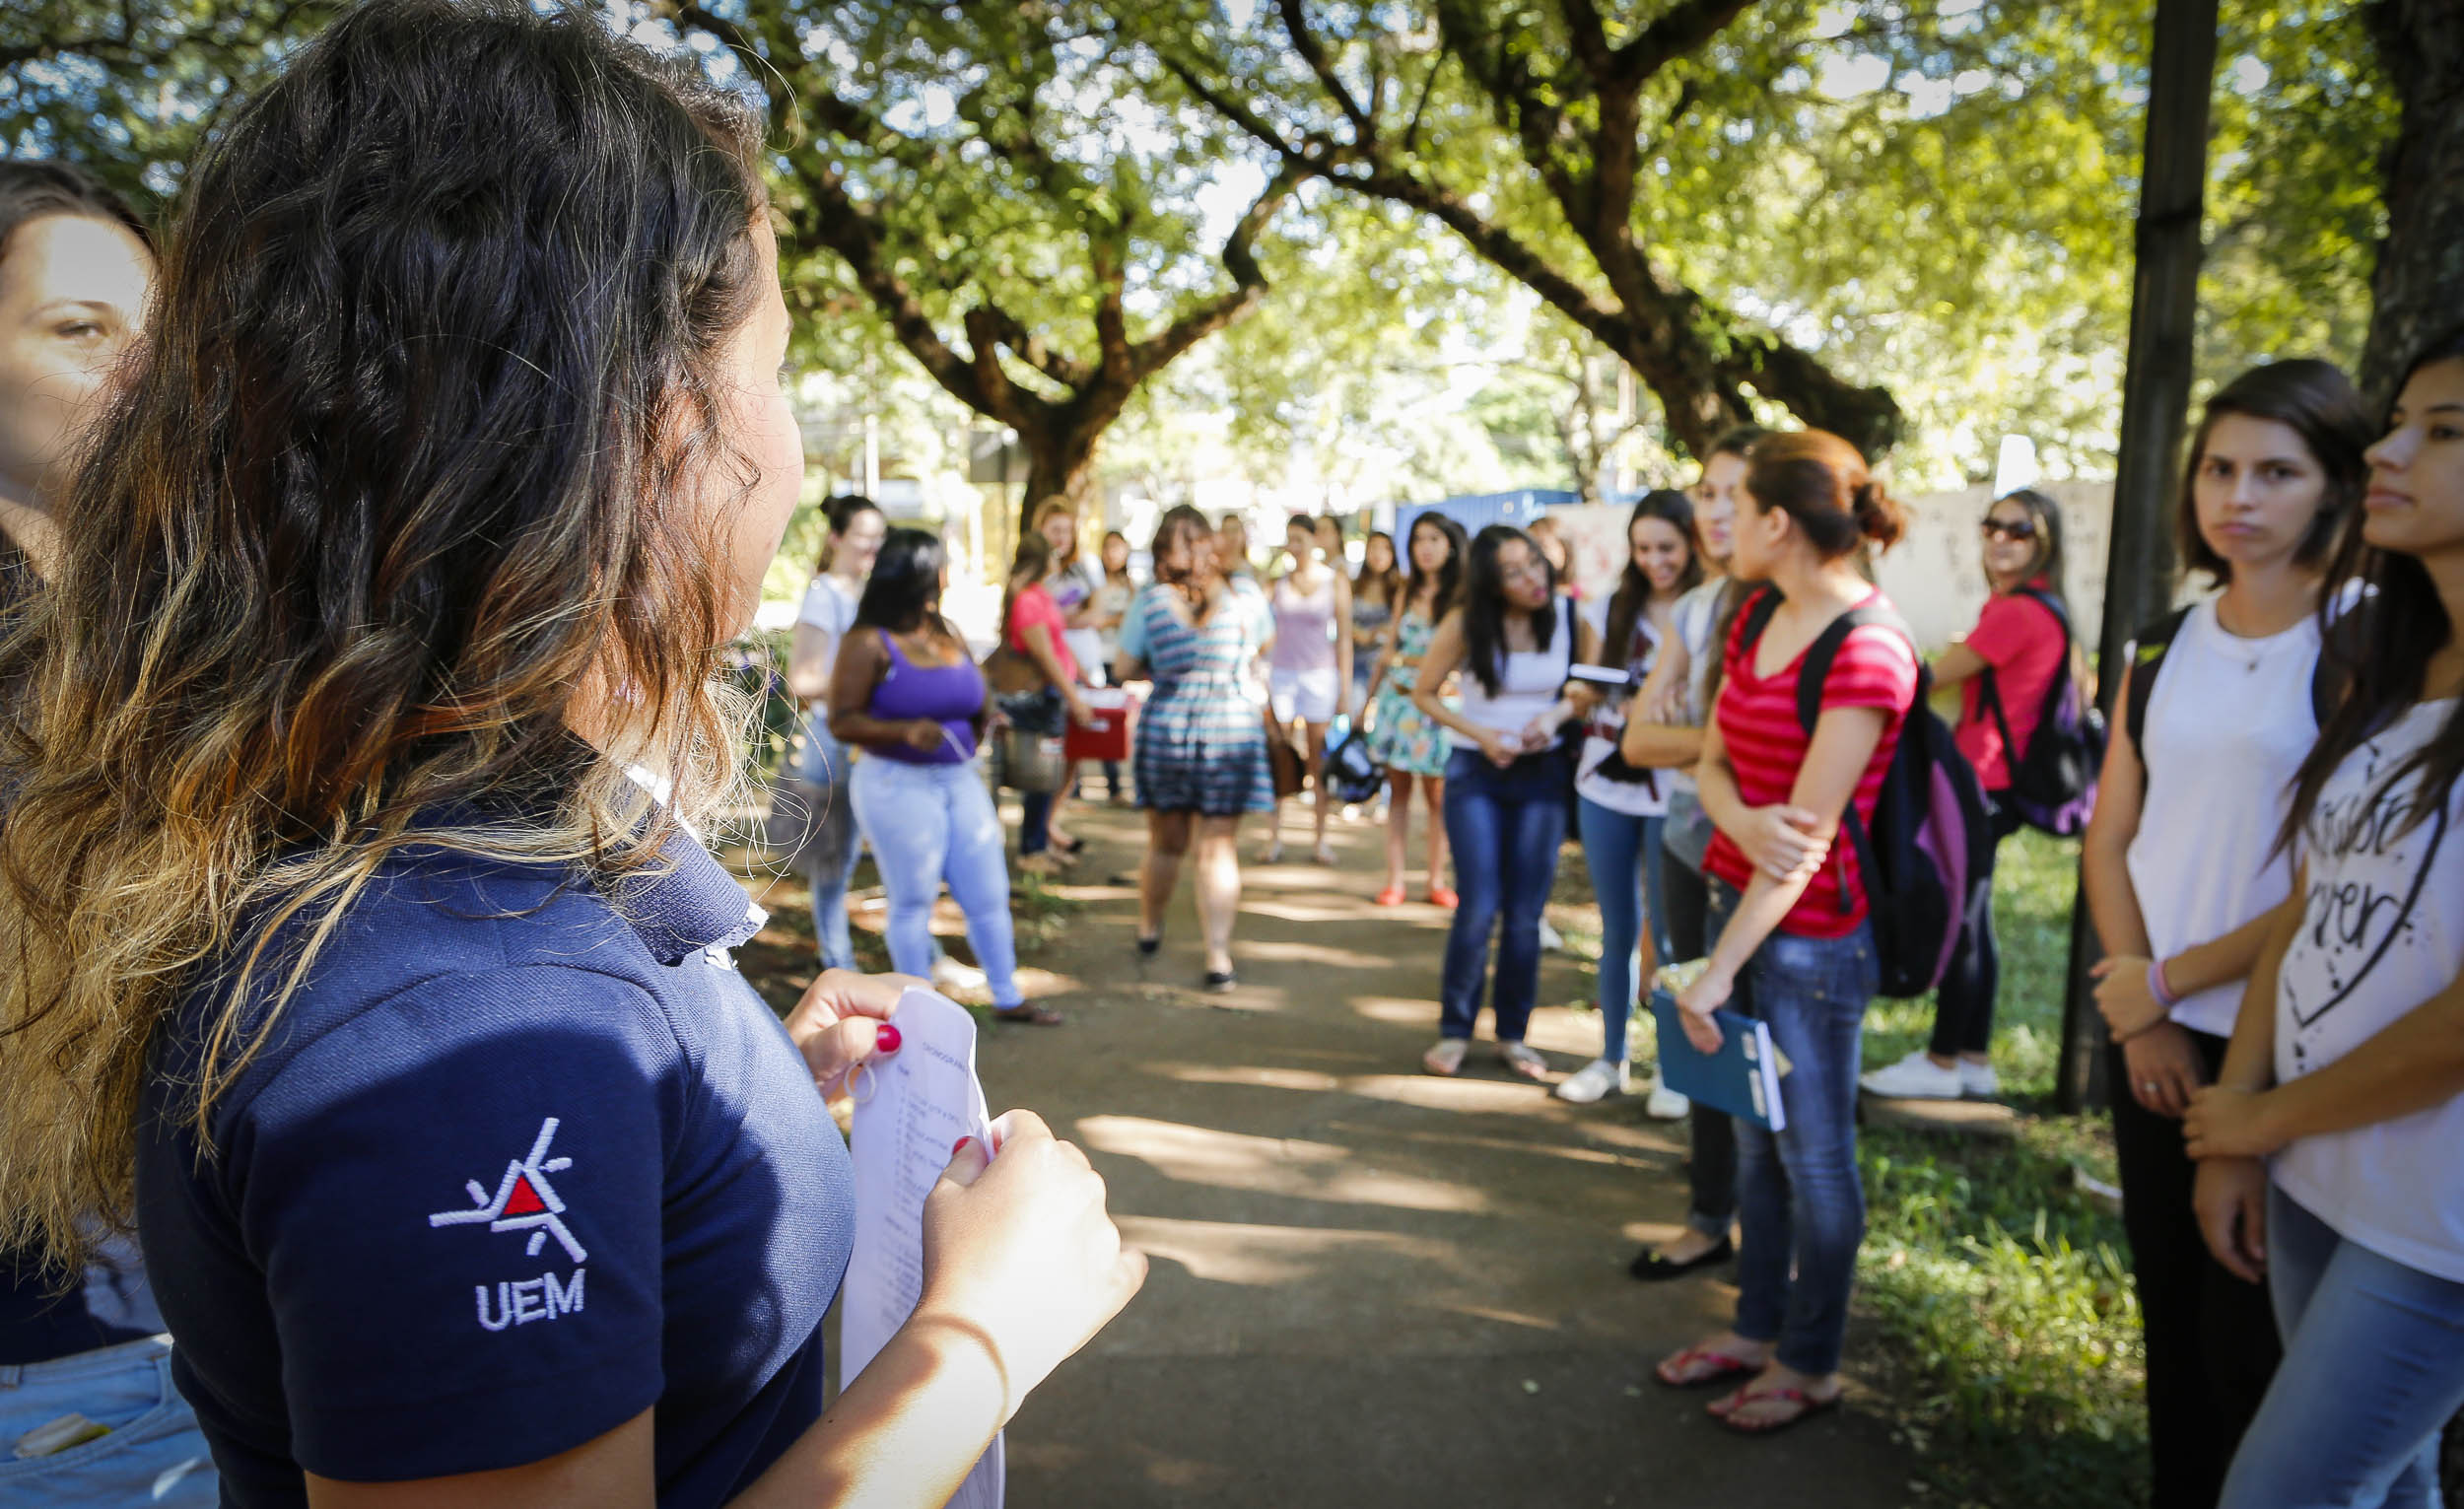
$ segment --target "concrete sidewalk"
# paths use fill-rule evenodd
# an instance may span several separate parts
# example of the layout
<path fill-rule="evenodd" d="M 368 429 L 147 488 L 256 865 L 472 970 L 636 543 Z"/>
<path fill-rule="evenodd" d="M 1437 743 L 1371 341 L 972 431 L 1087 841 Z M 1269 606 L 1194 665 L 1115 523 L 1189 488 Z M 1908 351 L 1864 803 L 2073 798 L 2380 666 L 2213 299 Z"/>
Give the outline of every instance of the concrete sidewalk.
<path fill-rule="evenodd" d="M 1089 1150 L 1127 1234 L 1154 1258 L 1149 1286 L 1115 1325 L 1034 1396 L 1010 1431 L 1011 1503 L 1021 1509 L 1239 1505 L 1241 1509 L 1425 1509 L 1429 1506 L 1882 1506 L 1924 1501 L 1909 1487 L 1915 1464 L 1852 1391 L 1851 1408 L 1763 1441 L 1733 1437 L 1702 1414 L 1709 1394 L 1675 1394 L 1649 1378 L 1652 1360 L 1724 1324 L 1734 1297 L 1728 1269 L 1667 1285 L 1637 1285 L 1623 1270 L 1638 1243 L 1667 1234 L 1683 1213 L 1682 1132 L 1643 1120 L 1638 1098 L 1575 1109 L 1503 1072 L 1484 1035 L 1460 1081 L 1420 1074 L 1416 1056 L 1434 1037 L 1436 985 L 1448 915 L 1424 905 L 1377 909 L 1382 829 L 1338 825 L 1339 867 L 1246 864 L 1235 994 L 1206 996 L 1186 884 L 1154 960 L 1133 953 L 1134 892 L 1106 878 L 1133 872 L 1144 834 L 1139 814 L 1080 806 L 1070 821 L 1091 843 L 1066 892 L 1084 903 L 1061 941 L 1037 957 L 1063 1029 L 990 1028 L 979 1058 L 992 1103 L 1032 1107 Z M 1544 1007 L 1530 1037 L 1565 1072 L 1597 1053 L 1597 1016 Z M 1549 956 L 1540 998 L 1564 1003 L 1586 988 L 1573 962 Z"/>

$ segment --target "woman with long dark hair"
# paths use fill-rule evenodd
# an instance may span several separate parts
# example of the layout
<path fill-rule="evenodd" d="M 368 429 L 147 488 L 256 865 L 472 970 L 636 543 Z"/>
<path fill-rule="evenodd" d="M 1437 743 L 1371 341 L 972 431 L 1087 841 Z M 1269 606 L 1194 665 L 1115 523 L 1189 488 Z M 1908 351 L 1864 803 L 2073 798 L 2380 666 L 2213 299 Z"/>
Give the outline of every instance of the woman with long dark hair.
<path fill-rule="evenodd" d="M 2184 1123 L 2201 1229 L 2219 1262 L 2266 1277 L 2286 1352 L 2223 1486 L 2223 1509 L 2295 1504 L 2427 1505 L 2439 1502 L 2440 1432 L 2464 1403 L 2464 328 L 2428 344 L 2405 377 L 2371 463 L 2360 527 L 2348 536 L 2322 601 L 2353 616 L 2327 627 L 2328 655 L 2342 693 L 2298 770 L 2278 838 L 2302 871 L 2271 924 L 2216 1084 L 2195 1092 Z"/>
<path fill-rule="evenodd" d="M 2086 897 L 2107 958 L 2099 964 L 2098 1002 L 2114 1041 L 2107 1060 L 2124 1220 L 2146 1338 L 2147 1393 L 2156 1502 L 2213 1503 L 2280 1356 L 2277 1330 L 2257 1269 L 2217 1263 L 2200 1241 L 2179 1120 L 2196 1090 L 2219 1073 L 2274 911 L 2297 894 L 2294 857 L 2271 849 L 2295 773 L 2319 736 L 2322 578 L 2367 488 L 2370 418 L 2349 380 L 2330 363 L 2299 359 L 2258 367 L 2211 397 L 2190 444 L 2175 515 L 2183 560 L 2223 590 L 2139 631 L 2124 675 L 2081 862 Z"/>
<path fill-rule="evenodd" d="M 1635 691 L 1644 684 L 1660 646 L 1675 634 L 1675 604 L 1704 577 L 1695 546 L 1692 509 L 1683 492 L 1656 489 L 1637 502 L 1628 519 L 1629 554 L 1616 587 L 1590 618 L 1597 636 L 1594 659 L 1628 676 L 1625 687 L 1606 690 L 1579 681 L 1568 690 L 1574 703 L 1587 711 L 1584 741 L 1576 765 L 1577 825 L 1603 922 L 1597 994 L 1603 1028 L 1603 1055 L 1555 1086 L 1557 1098 L 1584 1105 L 1628 1089 L 1627 1038 L 1636 1000 L 1636 983 L 1674 952 L 1666 934 L 1659 849 L 1667 795 L 1660 771 L 1628 763 L 1617 747 Z"/>
<path fill-rule="evenodd" d="M 2055 682 L 2075 661 L 2064 582 L 2061 511 L 2053 498 L 2033 489 L 2019 489 L 1992 502 L 1980 523 L 1982 567 L 1990 594 L 1973 629 L 1932 662 L 1936 688 L 1959 687 L 1962 707 L 1952 734 L 1992 804 L 1993 837 L 1997 845 L 2021 825 L 2008 794 Z M 1968 914 L 1937 991 L 1935 1023 L 1929 1045 L 1862 1077 L 1865 1090 L 1888 1098 L 1929 1099 L 1992 1098 L 2000 1087 L 1988 1054 L 2001 972 L 1989 887 L 1981 905 Z"/>
<path fill-rule="evenodd" d="M 823 1326 L 853 1241 L 852 1168 L 821 1092 L 895 1042 L 896 980 L 826 973 L 783 1023 L 728 958 L 760 924 L 740 884 L 691 835 L 739 778 L 747 710 L 716 672 L 752 612 L 804 480 L 798 429 L 778 378 L 789 332 L 761 181 L 759 124 L 688 61 L 660 61 L 587 15 L 504 0 L 383 0 L 352 10 L 227 114 L 184 181 L 186 209 L 165 245 L 152 324 L 65 498 L 58 570 L 0 651 L 0 684 L 23 687 L 0 739 L 0 1202 L 9 1234 L 74 1264 L 97 1212 L 136 1222 L 228 1506 L 461 1503 L 720 1506 L 754 1490 L 797 1503 L 941 1505 L 1030 1390 L 1138 1286 L 1083 1160 L 1023 1112 L 997 1122 L 998 1160 L 970 1142 L 926 1206 L 921 1304 L 823 1417 Z"/>
<path fill-rule="evenodd" d="M 1696 1050 L 1716 1052 L 1724 1032 L 1712 1013 L 1732 1003 L 1763 1023 L 1791 1070 L 1781 1079 L 1782 1127 L 1737 1121 L 1740 1212 L 1739 1296 L 1731 1329 L 1664 1359 L 1656 1376 L 1675 1388 L 1745 1379 L 1709 1411 L 1730 1429 L 1756 1435 L 1780 1430 L 1839 1403 L 1848 1304 L 1865 1222 L 1854 1124 L 1862 1021 L 1881 975 L 1857 846 L 1835 840 L 1850 814 L 1868 824 L 1921 680 L 1913 643 L 1888 622 L 1848 628 L 1813 698 L 1820 712 L 1811 732 L 1800 723 L 1801 681 L 1811 649 L 1850 612 L 1890 608 L 1862 570 L 1869 553 L 1898 539 L 1905 516 L 1849 443 L 1823 431 L 1769 435 L 1752 446 L 1732 560 L 1734 575 L 1777 596 L 1740 614 L 1727 642 L 1719 695 L 1698 773 L 1701 801 L 1719 829 L 1705 858 L 1712 889 L 1709 965 L 1677 998 L 1683 1031 Z"/>
<path fill-rule="evenodd" d="M 143 330 L 154 262 L 148 231 L 126 204 L 85 171 L 57 161 L 0 160 L 0 638 L 12 629 L 23 598 L 56 566 L 60 511 L 83 434 L 109 395 L 112 378 Z M 169 1382 L 162 1323 L 133 1243 L 114 1237 L 86 1270 L 55 1264 L 0 1226 L 0 1362 L 12 1375 L 0 1394 L 0 1441 L 17 1443 L 17 1457 L 0 1474 L 11 1500 L 34 1506 L 147 1502 L 201 1509 L 217 1502 L 216 1483 L 192 1410 Z M 71 1450 L 58 1431 L 62 1419 L 102 1426 L 110 1434 Z M 0 720 L 6 717 L 7 683 L 0 681 Z M 58 1444 L 45 1451 L 38 1444 L 47 1427 Z"/>
<path fill-rule="evenodd" d="M 1316 521 L 1298 514 L 1286 522 L 1287 570 L 1273 583 L 1268 595 L 1273 624 L 1269 671 L 1269 705 L 1273 718 L 1286 732 L 1299 723 L 1306 775 L 1314 788 L 1314 861 L 1332 866 L 1336 858 L 1325 836 L 1333 799 L 1324 780 L 1324 753 L 1332 719 L 1350 708 L 1351 647 L 1345 628 L 1351 615 L 1350 584 L 1338 567 L 1340 554 L 1329 551 Z M 1278 863 L 1282 850 L 1279 800 L 1269 816 L 1269 837 L 1261 862 Z"/>
<path fill-rule="evenodd" d="M 1030 663 L 1040 683 L 999 696 L 998 708 L 1013 726 L 1041 737 L 1061 737 L 1069 723 L 1089 724 L 1093 717 L 1078 687 L 1083 668 L 1075 656 L 1065 615 L 1047 586 L 1053 576 L 1050 543 L 1044 534 L 1032 532 L 1021 537 L 1004 587 L 999 620 L 1003 644 Z M 1067 787 L 1061 791 L 1022 791 L 1018 855 L 1022 871 L 1047 876 L 1058 873 L 1082 843 L 1063 845 L 1050 825 Z"/>
<path fill-rule="evenodd" d="M 1391 623 L 1402 604 L 1405 588 L 1403 573 L 1393 536 L 1382 530 L 1370 532 L 1365 540 L 1361 567 L 1352 579 L 1350 632 L 1353 644 L 1353 700 L 1364 721 L 1370 707 L 1373 672 Z"/>
<path fill-rule="evenodd" d="M 1438 626 L 1455 607 L 1470 542 L 1459 523 L 1433 511 L 1417 516 L 1407 533 L 1409 573 L 1368 685 L 1369 752 L 1388 772 L 1387 880 L 1375 899 L 1379 906 L 1398 906 L 1404 900 L 1411 800 L 1415 785 L 1420 790 L 1427 830 L 1427 896 L 1431 904 L 1451 908 L 1459 899 L 1449 880 L 1443 808 L 1446 765 L 1452 751 L 1445 728 L 1420 711 L 1415 700 L 1421 665 Z"/>
<path fill-rule="evenodd" d="M 853 765 L 845 745 L 830 732 L 828 706 L 836 655 L 846 641 L 888 525 L 876 504 L 860 495 L 840 495 L 823 504 L 826 538 L 814 576 L 801 602 L 791 638 L 787 681 L 790 695 L 809 712 L 803 728 L 804 746 L 794 786 L 779 797 L 796 803 L 800 841 L 790 850 L 790 862 L 808 881 L 820 965 L 826 969 L 855 967 L 846 893 L 860 852 L 860 836 L 847 789 Z"/>
<path fill-rule="evenodd" d="M 986 684 L 964 641 L 940 614 L 947 554 L 937 535 L 900 527 L 885 538 L 837 664 L 830 700 L 833 734 L 863 752 L 850 785 L 852 802 L 882 878 L 889 909 L 887 934 L 894 969 L 927 975 L 935 957 L 929 919 L 945 884 L 966 920 L 968 934 L 999 1019 L 1056 1025 L 1059 1014 L 1026 1002 L 1015 981 L 1015 951 L 1002 826 L 990 792 L 972 764 L 991 712 Z"/>
<path fill-rule="evenodd" d="M 1423 1056 L 1423 1068 L 1442 1076 L 1461 1072 L 1486 986 L 1490 994 L 1500 1057 L 1512 1072 L 1537 1080 L 1547 1072 L 1546 1061 L 1523 1039 L 1537 996 L 1541 912 L 1552 885 L 1565 818 L 1566 756 L 1557 731 L 1576 710 L 1561 691 L 1577 658 L 1590 658 L 1593 635 L 1558 594 L 1552 566 L 1528 534 L 1509 525 L 1491 524 L 1472 540 L 1459 603 L 1439 624 L 1420 664 L 1412 701 L 1420 714 L 1451 732 L 1453 748 L 1446 770 L 1444 815 L 1462 895 L 1451 926 L 1442 974 L 1440 1039 Z M 1439 689 L 1461 667 L 1464 688 L 1459 708 L 1442 701 Z M 1488 985 L 1491 930 L 1498 930 L 1494 985 Z"/>
<path fill-rule="evenodd" d="M 1141 866 L 1137 950 L 1150 956 L 1160 948 L 1164 918 L 1186 855 L 1197 849 L 1196 904 L 1203 935 L 1205 989 L 1226 992 L 1238 984 L 1230 949 L 1241 885 L 1236 846 L 1239 821 L 1245 813 L 1271 810 L 1274 798 L 1266 761 L 1265 723 L 1249 694 L 1248 673 L 1262 642 L 1256 594 L 1239 589 L 1218 567 L 1218 535 L 1196 509 L 1179 506 L 1164 512 L 1151 547 L 1155 580 L 1138 595 L 1123 627 L 1122 661 L 1129 673 L 1151 675 L 1154 691 L 1136 725 L 1133 755 L 1136 803 L 1147 811 L 1148 843 Z"/>

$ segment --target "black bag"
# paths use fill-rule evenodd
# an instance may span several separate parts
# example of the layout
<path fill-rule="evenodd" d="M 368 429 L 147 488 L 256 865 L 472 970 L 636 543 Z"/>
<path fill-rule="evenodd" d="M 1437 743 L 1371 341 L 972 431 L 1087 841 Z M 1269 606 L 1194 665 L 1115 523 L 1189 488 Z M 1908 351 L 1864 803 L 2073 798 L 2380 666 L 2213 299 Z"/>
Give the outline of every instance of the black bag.
<path fill-rule="evenodd" d="M 1348 804 L 1372 802 L 1386 782 L 1386 771 L 1370 754 L 1365 728 L 1354 725 L 1326 750 L 1323 770 L 1331 790 L 1338 800 Z"/>
<path fill-rule="evenodd" d="M 1968 918 L 1983 906 L 1990 889 L 1995 848 L 1987 804 L 1974 770 L 1956 749 L 1950 728 L 1928 706 L 1932 680 L 1920 657 L 1916 690 L 1874 809 L 1871 827 L 1858 818 L 1853 797 L 1842 816 L 1857 861 L 1877 947 L 1881 995 L 1897 997 L 1922 995 L 1939 984 Z M 1913 634 L 1895 613 L 1864 606 L 1842 614 L 1808 649 L 1797 679 L 1798 721 L 1811 738 L 1819 719 L 1824 681 L 1847 636 L 1861 626 L 1882 624 L 1914 645 Z M 1780 603 L 1779 592 L 1766 588 L 1746 605 L 1741 644 L 1749 652 Z"/>
<path fill-rule="evenodd" d="M 2002 800 L 2023 823 L 2060 838 L 2083 834 L 2092 809 L 2107 738 L 2104 720 L 2074 676 L 2071 629 L 2059 600 L 2032 587 L 2021 587 L 2019 593 L 2033 600 L 2053 616 L 2062 634 L 2064 648 L 2057 673 L 2047 688 L 2031 737 L 2023 751 L 2015 743 L 1999 691 L 1997 672 L 1989 665 L 1979 672 L 1979 708 L 1990 714 L 2000 733 L 2011 784 Z"/>

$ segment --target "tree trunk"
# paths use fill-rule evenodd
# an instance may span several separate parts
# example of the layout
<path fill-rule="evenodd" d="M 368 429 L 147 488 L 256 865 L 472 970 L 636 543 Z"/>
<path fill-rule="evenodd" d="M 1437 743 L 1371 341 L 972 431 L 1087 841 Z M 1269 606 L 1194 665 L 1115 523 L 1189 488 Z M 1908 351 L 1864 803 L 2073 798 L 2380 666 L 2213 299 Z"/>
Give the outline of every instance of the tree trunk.
<path fill-rule="evenodd" d="M 2376 0 L 2365 13 L 2380 60 L 2402 103 L 2398 136 L 2383 165 L 2388 233 L 2380 246 L 2373 281 L 2374 313 L 2361 368 L 2361 388 L 2373 404 L 2390 400 L 2405 364 L 2429 340 L 2453 328 L 2464 315 L 2464 9 L 2451 0 Z"/>
<path fill-rule="evenodd" d="M 1021 431 L 1021 441 L 1028 453 L 1029 465 L 1017 524 L 1021 534 L 1030 527 L 1038 512 L 1049 500 L 1065 499 L 1081 519 L 1097 512 L 1096 468 L 1104 429 L 1055 424 Z"/>

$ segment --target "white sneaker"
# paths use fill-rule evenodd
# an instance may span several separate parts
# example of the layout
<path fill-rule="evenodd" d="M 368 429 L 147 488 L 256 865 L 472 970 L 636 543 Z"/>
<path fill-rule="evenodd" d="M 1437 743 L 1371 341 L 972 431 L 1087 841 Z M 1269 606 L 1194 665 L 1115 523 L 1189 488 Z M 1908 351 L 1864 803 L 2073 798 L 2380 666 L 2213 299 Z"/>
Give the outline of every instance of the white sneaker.
<path fill-rule="evenodd" d="M 1962 1059 L 1958 1065 L 1962 1094 L 1969 1099 L 1992 1099 L 1998 1096 L 1998 1077 L 1990 1063 L 1978 1063 Z"/>
<path fill-rule="evenodd" d="M 1565 939 L 1548 924 L 1542 919 L 1539 924 L 1539 937 L 1540 949 L 1547 952 L 1563 951 Z"/>
<path fill-rule="evenodd" d="M 1685 1119 L 1690 1113 L 1690 1098 L 1667 1088 L 1659 1077 L 1655 1074 L 1645 1104 L 1645 1114 L 1650 1120 L 1675 1121 Z"/>
<path fill-rule="evenodd" d="M 989 976 L 981 969 L 967 965 L 945 954 L 935 959 L 930 970 L 930 980 L 935 987 L 944 993 L 981 991 L 989 988 Z"/>
<path fill-rule="evenodd" d="M 1860 1081 L 1866 1091 L 1883 1098 L 1956 1100 L 1962 1097 L 1965 1079 L 1959 1067 L 1943 1067 L 1936 1064 L 1920 1050 L 1885 1067 L 1864 1075 Z"/>
<path fill-rule="evenodd" d="M 1558 1099 L 1577 1104 L 1592 1104 L 1609 1096 L 1620 1096 L 1627 1093 L 1630 1085 L 1628 1065 L 1621 1062 L 1608 1061 L 1604 1058 L 1593 1061 L 1556 1085 L 1552 1092 Z"/>

